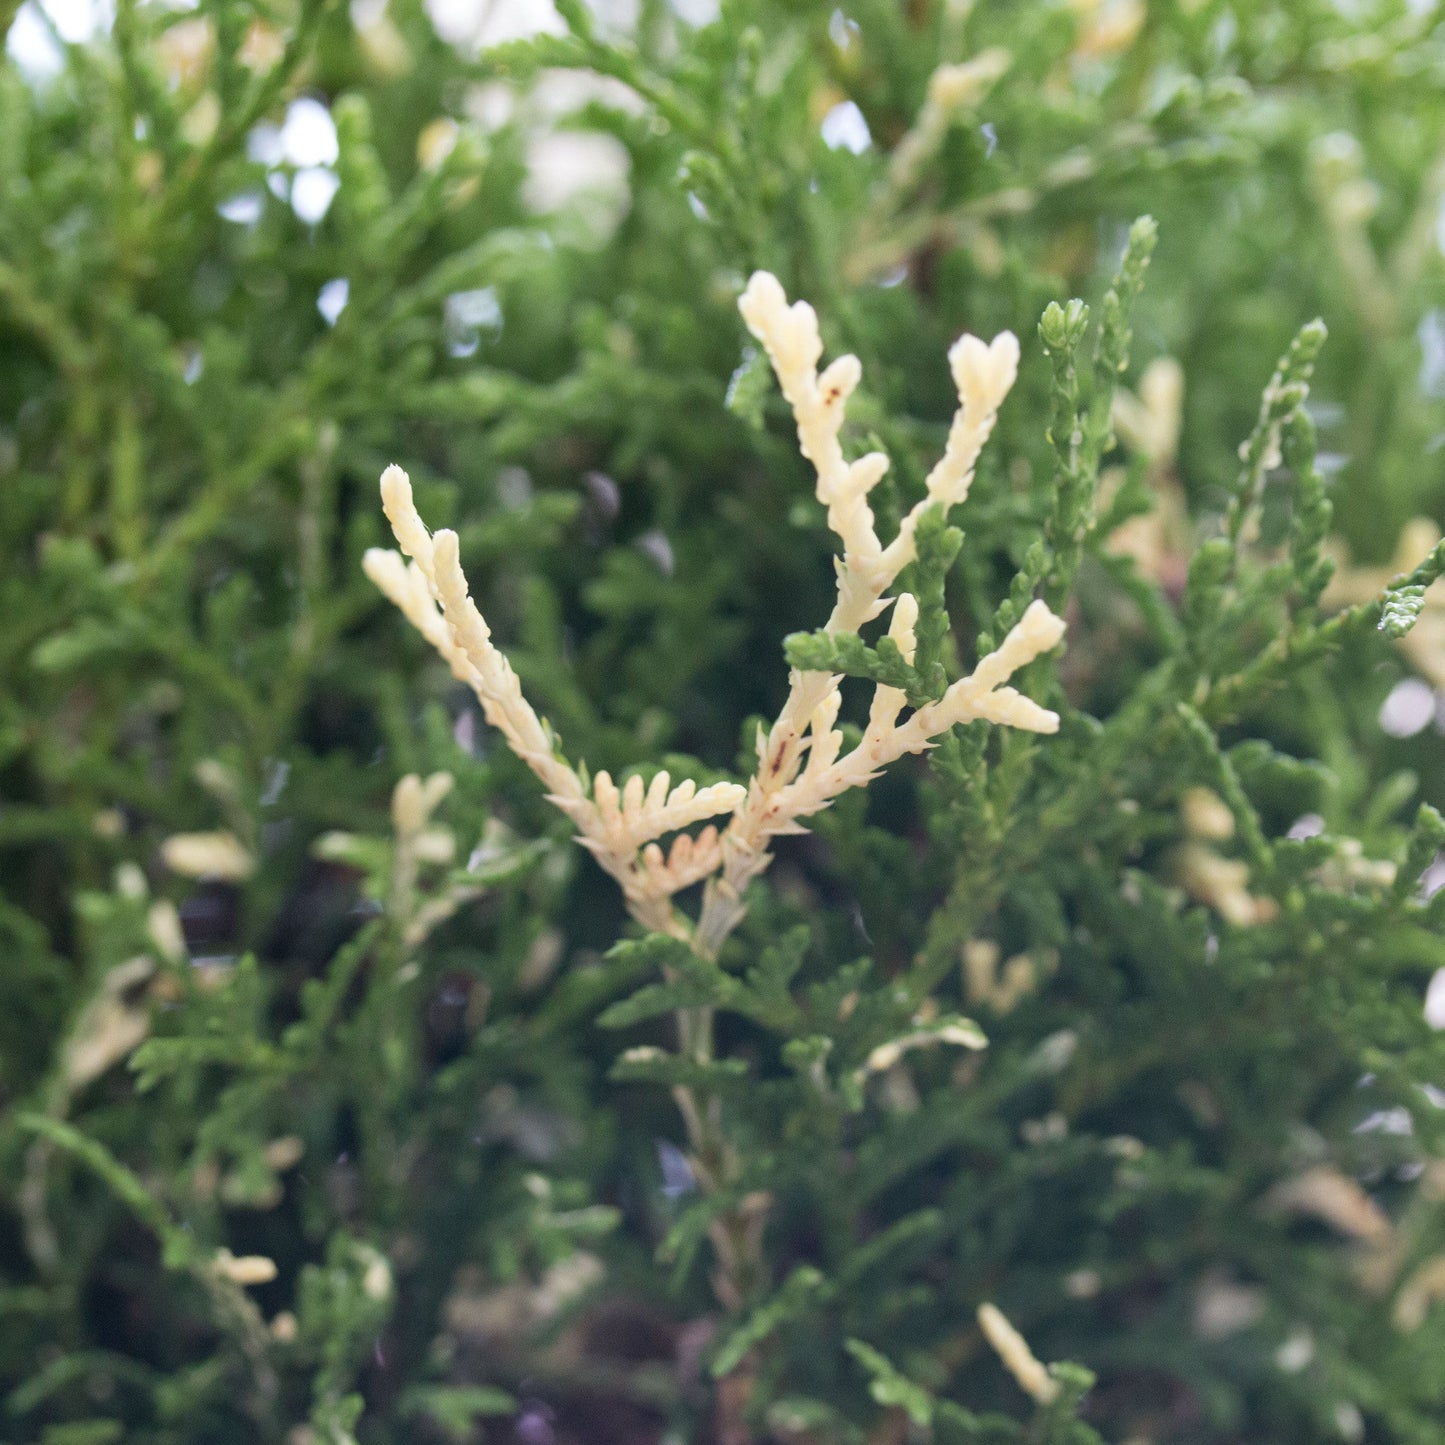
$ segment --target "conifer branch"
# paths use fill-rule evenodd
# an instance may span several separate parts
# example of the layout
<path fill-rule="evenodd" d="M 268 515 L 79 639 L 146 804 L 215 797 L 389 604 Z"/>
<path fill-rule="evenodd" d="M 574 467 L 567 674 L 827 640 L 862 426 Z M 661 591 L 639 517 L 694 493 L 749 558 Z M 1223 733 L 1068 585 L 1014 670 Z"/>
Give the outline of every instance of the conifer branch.
<path fill-rule="evenodd" d="M 848 461 L 840 442 L 847 400 L 862 379 L 858 358 L 845 354 L 818 372 L 823 350 L 816 314 L 806 302 L 789 303 L 777 278 L 759 271 L 738 302 L 744 320 L 766 352 L 796 421 L 800 449 L 817 471 L 816 494 L 841 542 L 835 608 L 821 633 L 791 638 L 790 692 L 772 728 L 758 737 L 757 768 L 747 787 L 725 782 L 703 788 L 660 771 L 647 786 L 636 774 L 620 788 L 604 770 L 590 780 L 563 756 L 553 733 L 534 711 L 469 592 L 454 531 L 428 532 L 417 510 L 407 473 L 392 465 L 381 478 L 382 503 L 401 552 L 371 549 L 363 561 L 368 575 L 479 698 L 487 719 L 548 789 L 548 798 L 574 822 L 580 844 L 619 882 L 632 915 L 646 928 L 689 940 L 699 956 L 712 960 L 744 914 L 743 890 L 768 867 L 772 838 L 805 830 L 802 823 L 906 754 L 924 752 L 958 724 L 982 719 L 1041 734 L 1057 731 L 1058 716 L 1007 685 L 1016 672 L 1061 642 L 1065 625 L 1042 600 L 1030 604 L 996 650 L 981 659 L 974 672 L 948 686 L 936 656 L 946 623 L 941 583 L 960 536 L 943 525 L 948 509 L 967 498 L 977 461 L 1018 370 L 1019 343 L 1006 331 L 989 344 L 965 334 L 948 353 L 959 402 L 942 457 L 927 476 L 926 491 L 885 546 L 866 498 L 889 466 L 881 452 Z M 867 726 L 859 743 L 845 754 L 838 722 L 842 671 L 862 672 L 876 683 Z M 923 580 L 926 617 L 912 593 L 885 594 L 925 544 L 936 565 Z M 695 927 L 672 906 L 675 893 L 706 880 L 702 910 Z M 861 643 L 856 630 L 892 605 L 888 636 L 873 650 Z M 731 815 L 725 829 L 711 824 L 695 837 L 679 830 L 718 815 Z M 927 646 L 915 673 L 921 631 Z M 667 852 L 657 841 L 678 832 Z"/>

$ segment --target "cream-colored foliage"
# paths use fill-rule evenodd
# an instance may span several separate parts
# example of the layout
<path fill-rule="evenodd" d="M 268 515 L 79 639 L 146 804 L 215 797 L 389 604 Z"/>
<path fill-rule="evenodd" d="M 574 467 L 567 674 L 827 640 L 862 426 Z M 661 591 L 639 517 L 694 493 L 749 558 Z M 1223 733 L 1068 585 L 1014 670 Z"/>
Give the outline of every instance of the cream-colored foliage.
<path fill-rule="evenodd" d="M 1313 1217 L 1330 1225 L 1346 1237 L 1377 1242 L 1387 1239 L 1391 1233 L 1390 1219 L 1358 1182 L 1330 1165 L 1322 1163 L 1272 1187 L 1263 1200 L 1266 1210 Z"/>
<path fill-rule="evenodd" d="M 223 1248 L 217 1251 L 211 1266 L 219 1277 L 241 1286 L 251 1286 L 269 1283 L 277 1277 L 278 1270 L 274 1261 L 268 1257 L 259 1255 L 235 1256 L 227 1249 Z"/>
<path fill-rule="evenodd" d="M 987 1040 L 977 1025 L 966 1019 L 952 1019 L 936 1023 L 920 1022 L 919 1027 L 902 1036 L 879 1045 L 871 1051 L 859 1073 L 859 1079 L 892 1068 L 904 1055 L 917 1049 L 946 1044 L 971 1050 L 986 1048 Z"/>
<path fill-rule="evenodd" d="M 1004 961 L 998 944 L 991 939 L 970 939 L 962 948 L 963 979 L 965 995 L 970 1003 L 985 1005 L 1000 1014 L 1008 1013 L 1024 998 L 1037 991 L 1042 980 L 1057 970 L 1059 958 L 1057 950 L 1047 950 L 1036 956 L 1026 953 L 1017 954 Z"/>
<path fill-rule="evenodd" d="M 233 833 L 226 831 L 174 834 L 161 843 L 161 855 L 168 868 L 179 875 L 198 878 L 214 878 L 225 881 L 243 881 L 255 871 L 256 864 L 253 855 Z"/>
<path fill-rule="evenodd" d="M 978 1307 L 977 1319 L 986 1338 L 1023 1391 L 1040 1404 L 1049 1405 L 1058 1396 L 1059 1384 L 1035 1356 L 1024 1338 L 1000 1310 L 990 1302 Z"/>
<path fill-rule="evenodd" d="M 956 724 L 983 719 L 1043 734 L 1057 730 L 1058 717 L 1007 685 L 1014 673 L 1061 641 L 1065 625 L 1040 601 L 1032 604 L 996 650 L 937 699 L 903 716 L 907 698 L 896 688 L 877 686 L 862 740 L 845 754 L 838 722 L 841 678 L 827 673 L 793 671 L 787 698 L 772 727 L 759 731 L 757 770 L 746 787 L 730 783 L 701 787 L 659 771 L 648 785 L 636 774 L 619 787 L 605 771 L 591 778 L 564 758 L 554 736 L 532 708 L 469 593 L 453 531 L 428 532 L 417 511 L 407 473 L 392 465 L 381 478 L 382 502 L 402 553 L 373 548 L 363 562 L 369 575 L 479 698 L 485 715 L 548 789 L 548 797 L 574 822 L 579 841 L 620 884 L 631 912 L 644 926 L 686 938 L 702 956 L 712 957 L 744 914 L 743 891 L 768 865 L 772 838 L 805 830 L 802 823 L 849 789 L 864 786 L 891 761 L 929 748 Z M 759 271 L 738 302 L 746 325 L 764 348 L 796 420 L 800 449 L 817 471 L 816 493 L 842 546 L 837 568 L 837 598 L 826 631 L 850 634 L 892 606 L 889 632 L 905 659 L 912 659 L 918 606 L 910 594 L 887 595 L 903 569 L 914 560 L 916 527 L 929 506 L 953 507 L 967 498 L 977 461 L 1017 372 L 1020 347 L 1010 332 L 989 343 L 964 335 L 948 353 L 959 404 L 942 457 L 927 478 L 926 493 L 885 545 L 867 498 L 890 464 L 880 452 L 848 460 L 840 441 L 847 400 L 862 379 L 859 360 L 846 354 L 818 371 L 823 352 L 816 314 L 805 302 L 789 303 L 777 278 Z M 706 884 L 699 918 L 691 921 L 674 906 L 674 895 L 699 881 Z M 695 835 L 681 830 L 720 816 Z M 676 834 L 666 851 L 657 840 Z"/>
<path fill-rule="evenodd" d="M 1181 883 L 1191 897 L 1211 908 L 1234 927 L 1247 927 L 1271 921 L 1277 916 L 1278 906 L 1270 897 L 1253 895 L 1249 892 L 1250 870 L 1247 861 L 1223 857 L 1206 843 L 1190 839 L 1176 851 L 1175 864 Z"/>
<path fill-rule="evenodd" d="M 1419 1328 L 1423 1323 L 1432 1306 L 1445 1300 L 1445 1255 L 1436 1255 L 1419 1266 L 1405 1283 L 1396 1298 L 1393 1314 L 1395 1325 L 1403 1331 L 1409 1332 Z"/>
<path fill-rule="evenodd" d="M 888 170 L 888 184 L 894 193 L 905 193 L 924 174 L 927 162 L 936 154 L 952 123 L 962 114 L 974 109 L 1010 67 L 1012 60 L 1010 52 L 1000 47 L 991 47 L 966 62 L 942 65 L 930 76 L 924 104 L 915 123 L 894 149 Z"/>
<path fill-rule="evenodd" d="M 102 980 L 101 987 L 83 1010 L 62 1050 L 63 1079 L 67 1094 L 75 1092 L 94 1081 L 127 1056 L 145 1039 L 149 1032 L 150 1012 L 148 1001 L 138 996 L 141 986 L 149 982 L 156 968 L 151 958 L 140 955 L 110 969 Z"/>
<path fill-rule="evenodd" d="M 1146 18 L 1144 0 L 1072 0 L 1072 7 L 1080 22 L 1073 54 L 1079 60 L 1099 60 L 1111 58 L 1128 49 L 1140 31 Z"/>
<path fill-rule="evenodd" d="M 1175 870 L 1187 894 L 1209 907 L 1235 927 L 1247 927 L 1274 920 L 1279 905 L 1271 897 L 1254 895 L 1249 892 L 1250 870 L 1248 862 L 1223 856 L 1213 845 L 1234 837 L 1235 819 L 1224 801 L 1208 788 L 1196 787 L 1186 790 L 1180 801 L 1187 839 L 1174 853 Z"/>
<path fill-rule="evenodd" d="M 465 904 L 479 896 L 482 889 L 466 875 L 443 876 L 434 886 L 421 887 L 424 869 L 449 868 L 458 855 L 457 841 L 452 829 L 434 820 L 435 811 L 453 788 L 454 780 L 450 773 L 436 773 L 424 779 L 415 773 L 403 776 L 394 787 L 391 806 L 393 834 L 384 883 L 387 913 L 398 931 L 404 949 L 409 954 Z M 364 841 L 347 832 L 330 832 L 318 839 L 314 850 L 317 856 L 365 867 Z M 483 848 L 494 839 L 500 825 L 492 823 L 492 840 L 484 839 Z"/>
<path fill-rule="evenodd" d="M 1186 789 L 1181 798 L 1181 810 L 1186 831 L 1193 837 L 1210 841 L 1227 841 L 1235 835 L 1235 817 L 1226 803 L 1213 791 L 1200 785 Z"/>

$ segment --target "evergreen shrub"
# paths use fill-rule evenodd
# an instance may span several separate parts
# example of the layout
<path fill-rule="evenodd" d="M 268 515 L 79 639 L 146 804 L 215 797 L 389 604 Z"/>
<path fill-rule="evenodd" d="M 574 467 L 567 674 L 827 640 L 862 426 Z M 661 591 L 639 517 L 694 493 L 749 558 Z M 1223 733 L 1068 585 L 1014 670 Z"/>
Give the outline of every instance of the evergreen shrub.
<path fill-rule="evenodd" d="M 20 1445 L 552 1442 L 556 1445 L 1004 1445 L 1439 1445 L 1445 1420 L 1445 617 L 1438 598 L 1445 502 L 1445 19 L 1406 0 L 556 0 L 218 0 L 0 4 L 0 1233 L 0 1439 Z"/>

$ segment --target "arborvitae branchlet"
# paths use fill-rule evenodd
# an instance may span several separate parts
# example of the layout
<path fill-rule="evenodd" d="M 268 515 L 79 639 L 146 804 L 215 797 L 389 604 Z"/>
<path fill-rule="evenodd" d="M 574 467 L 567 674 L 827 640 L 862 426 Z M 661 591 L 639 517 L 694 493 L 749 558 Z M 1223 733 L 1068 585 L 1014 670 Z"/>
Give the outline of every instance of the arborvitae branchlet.
<path fill-rule="evenodd" d="M 53 1445 L 454 1441 L 882 1445 L 886 1442 L 1435 1442 L 1445 1404 L 1445 1050 L 1442 687 L 1439 299 L 1445 31 L 1410 4 L 854 4 L 561 4 L 528 36 L 528 6 L 122 5 L 96 27 L 33 1 L 0 17 L 0 1043 L 0 1439 Z M 390 517 L 417 573 L 392 554 L 375 480 L 395 460 Z"/>

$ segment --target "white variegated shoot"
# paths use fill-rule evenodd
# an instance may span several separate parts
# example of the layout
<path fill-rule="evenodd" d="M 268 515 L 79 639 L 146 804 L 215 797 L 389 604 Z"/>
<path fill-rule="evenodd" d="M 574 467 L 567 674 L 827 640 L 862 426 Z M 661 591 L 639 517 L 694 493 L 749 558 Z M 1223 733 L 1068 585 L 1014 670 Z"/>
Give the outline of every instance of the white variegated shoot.
<path fill-rule="evenodd" d="M 841 703 L 839 676 L 794 670 L 781 713 L 758 737 L 756 772 L 746 787 L 728 783 L 703 787 L 659 772 L 648 785 L 634 775 L 620 789 L 605 771 L 591 778 L 565 760 L 552 733 L 527 701 L 515 674 L 469 594 L 454 531 L 428 532 L 417 512 L 407 474 L 393 465 L 382 477 L 382 502 L 403 555 L 375 548 L 366 554 L 365 571 L 476 694 L 487 718 L 546 786 L 549 798 L 574 822 L 581 843 L 618 882 L 633 916 L 646 927 L 685 939 L 704 957 L 713 958 L 743 916 L 745 887 L 767 868 L 773 837 L 804 831 L 803 822 L 851 788 L 864 786 L 897 757 L 926 750 L 958 723 L 981 719 L 1039 733 L 1055 732 L 1059 718 L 1007 684 L 1016 671 L 1060 643 L 1065 626 L 1041 600 L 1032 604 L 998 647 L 938 699 L 907 713 L 901 689 L 877 686 L 863 738 L 845 754 L 836 724 Z M 925 495 L 886 544 L 879 538 L 868 495 L 889 467 L 881 452 L 848 460 L 840 441 L 847 400 L 862 379 L 858 358 L 845 354 L 818 372 L 823 349 L 815 311 L 803 301 L 790 305 L 777 278 L 761 271 L 753 276 L 738 303 L 746 325 L 764 348 L 796 420 L 800 449 L 817 471 L 816 493 L 840 542 L 836 602 L 825 630 L 851 634 L 892 606 L 890 634 L 906 661 L 913 658 L 918 604 L 909 593 L 889 594 L 900 573 L 915 559 L 915 533 L 927 507 L 953 508 L 967 497 L 976 464 L 1018 371 L 1019 346 L 1007 331 L 988 343 L 965 334 L 948 353 L 960 403 L 942 457 L 927 478 Z M 673 895 L 700 881 L 707 885 L 696 922 L 677 909 Z M 683 829 L 724 814 L 728 820 L 691 835 Z M 676 834 L 666 852 L 657 840 Z"/>
<path fill-rule="evenodd" d="M 977 1318 L 982 1332 L 1023 1391 L 1041 1405 L 1048 1406 L 1058 1397 L 1059 1383 L 1035 1356 L 1024 1338 L 1000 1310 L 991 1303 L 984 1303 L 977 1309 Z"/>
<path fill-rule="evenodd" d="M 666 859 L 654 845 L 641 856 L 638 851 L 661 835 L 731 809 L 745 791 L 735 783 L 698 789 L 690 779 L 668 792 L 668 774 L 659 773 L 645 794 L 640 776 L 630 779 L 620 795 L 606 772 L 597 773 L 590 793 L 579 772 L 559 754 L 554 736 L 527 701 L 511 664 L 490 639 L 490 630 L 471 597 L 459 560 L 457 535 L 448 529 L 430 535 L 418 515 L 408 475 L 400 467 L 390 466 L 381 478 L 382 503 L 403 553 L 370 548 L 363 561 L 368 576 L 391 599 L 477 696 L 487 719 L 548 789 L 548 798 L 572 820 L 582 844 L 620 884 L 632 914 L 649 929 L 677 933 L 682 923 L 671 903 L 672 894 L 698 880 L 697 865 L 708 853 L 704 840 L 679 836 Z"/>

